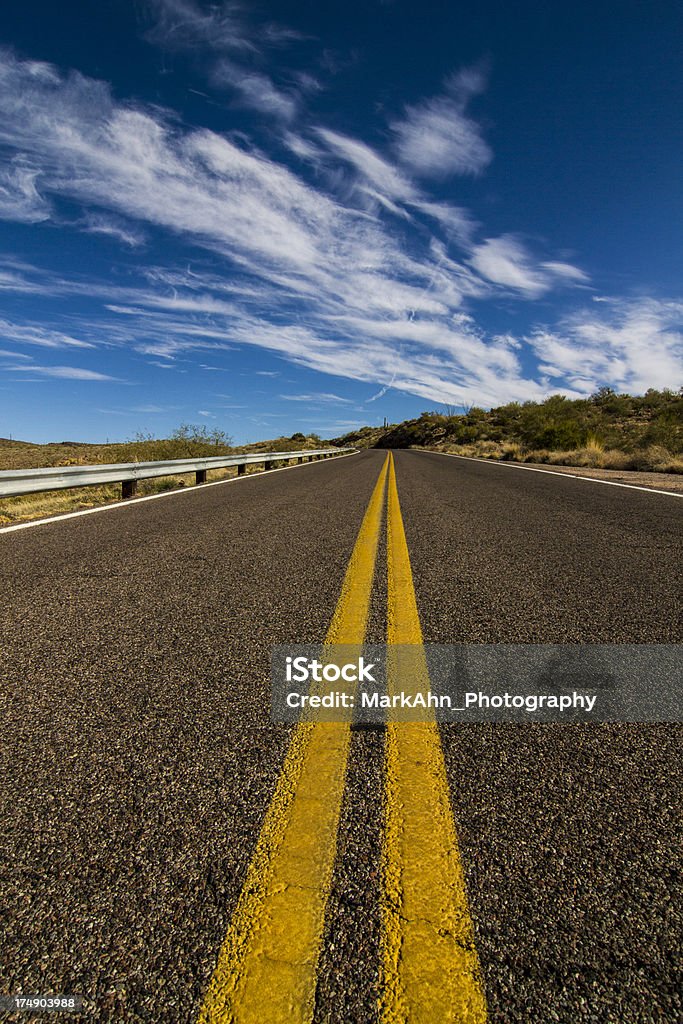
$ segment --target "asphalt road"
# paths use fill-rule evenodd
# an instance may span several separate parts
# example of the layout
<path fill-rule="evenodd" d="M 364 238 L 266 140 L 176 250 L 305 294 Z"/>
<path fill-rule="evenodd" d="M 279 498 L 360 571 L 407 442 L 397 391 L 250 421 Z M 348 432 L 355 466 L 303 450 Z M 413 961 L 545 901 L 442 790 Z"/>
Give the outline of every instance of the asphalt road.
<path fill-rule="evenodd" d="M 69 1020 L 190 1022 L 196 1018 L 285 756 L 290 730 L 269 723 L 269 655 L 273 643 L 321 643 L 332 617 L 350 554 L 384 456 L 368 452 L 0 536 L 2 760 L 0 879 L 5 919 L 1 940 L 2 992 L 70 992 L 84 995 L 90 1010 Z M 442 726 L 442 741 L 490 1021 L 649 1024 L 681 1019 L 675 970 L 681 947 L 681 908 L 675 894 L 681 785 L 680 728 L 660 725 L 525 726 Z M 396 452 L 396 473 L 422 627 L 427 642 L 681 642 L 681 499 L 414 452 Z M 354 732 L 316 995 L 315 1024 L 368 1024 L 377 1020 L 383 733 L 377 729 Z M 385 568 L 380 558 L 367 639 L 385 639 Z"/>

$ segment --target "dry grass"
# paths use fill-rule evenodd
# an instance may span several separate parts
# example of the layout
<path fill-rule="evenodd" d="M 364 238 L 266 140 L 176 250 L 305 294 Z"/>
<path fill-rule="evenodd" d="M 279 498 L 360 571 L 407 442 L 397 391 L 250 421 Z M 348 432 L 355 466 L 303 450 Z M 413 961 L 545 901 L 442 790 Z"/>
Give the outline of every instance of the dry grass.
<path fill-rule="evenodd" d="M 544 449 L 525 450 L 518 444 L 493 441 L 480 441 L 462 445 L 448 444 L 430 446 L 435 450 L 446 451 L 470 457 L 526 463 L 545 464 L 590 469 L 603 469 L 640 472 L 683 474 L 683 459 L 660 446 L 652 446 L 631 452 L 605 448 L 597 438 L 589 438 L 585 446 L 569 451 L 552 451 Z"/>
<path fill-rule="evenodd" d="M 585 450 L 592 451 L 598 453 L 603 452 L 605 447 L 603 442 L 595 435 L 589 434 L 586 440 Z"/>
<path fill-rule="evenodd" d="M 612 449 L 606 450 L 586 447 L 567 452 L 527 452 L 524 458 L 524 462 L 546 462 L 550 464 L 572 466 L 586 468 L 599 468 L 641 472 L 676 473 L 683 473 L 683 459 L 674 455 L 660 446 L 653 446 L 630 453 Z"/>
<path fill-rule="evenodd" d="M 36 445 L 23 442 L 13 442 L 0 438 L 0 470 L 19 469 L 28 469 L 59 466 L 99 464 L 113 463 L 119 461 L 136 461 L 133 455 L 123 459 L 117 457 L 123 445 L 56 444 Z"/>

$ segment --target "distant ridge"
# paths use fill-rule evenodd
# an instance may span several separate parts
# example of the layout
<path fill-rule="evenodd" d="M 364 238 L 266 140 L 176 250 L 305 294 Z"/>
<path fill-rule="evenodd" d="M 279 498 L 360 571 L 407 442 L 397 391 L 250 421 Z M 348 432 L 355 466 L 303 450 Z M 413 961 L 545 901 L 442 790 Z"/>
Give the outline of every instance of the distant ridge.
<path fill-rule="evenodd" d="M 18 439 L 12 439 L 4 437 L 0 437 L 0 446 L 24 446 L 33 448 L 62 446 L 73 447 L 92 447 L 97 443 L 74 441 L 66 440 L 58 442 L 47 442 L 43 444 L 25 441 Z"/>
<path fill-rule="evenodd" d="M 76 441 L 65 440 L 58 442 L 46 442 L 44 446 L 58 446 L 81 447 L 89 447 L 96 446 L 97 442 L 86 442 Z"/>
<path fill-rule="evenodd" d="M 40 445 L 35 444 L 31 442 L 22 441 L 22 440 L 0 437 L 0 446 L 13 446 L 40 447 Z"/>

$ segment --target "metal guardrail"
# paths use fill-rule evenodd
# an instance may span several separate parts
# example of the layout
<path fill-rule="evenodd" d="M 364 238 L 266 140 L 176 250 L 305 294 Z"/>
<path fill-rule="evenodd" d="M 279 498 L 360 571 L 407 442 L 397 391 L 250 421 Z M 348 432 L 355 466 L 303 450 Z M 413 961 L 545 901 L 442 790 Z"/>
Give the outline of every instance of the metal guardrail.
<path fill-rule="evenodd" d="M 36 469 L 0 471 L 0 498 L 30 493 L 121 482 L 123 499 L 135 496 L 138 480 L 195 472 L 197 485 L 206 482 L 207 470 L 237 466 L 239 476 L 244 473 L 248 464 L 263 463 L 265 471 L 272 469 L 274 463 L 297 459 L 299 463 L 352 452 L 353 448 L 328 448 L 324 449 L 290 452 L 265 452 L 240 455 L 117 464 L 107 464 L 83 466 L 60 466 Z"/>

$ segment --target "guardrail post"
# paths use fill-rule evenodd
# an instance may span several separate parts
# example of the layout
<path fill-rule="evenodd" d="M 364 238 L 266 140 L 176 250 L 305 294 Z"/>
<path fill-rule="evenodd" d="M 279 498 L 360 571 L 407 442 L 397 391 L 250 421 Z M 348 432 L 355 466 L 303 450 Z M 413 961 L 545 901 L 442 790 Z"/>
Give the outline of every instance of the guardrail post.
<path fill-rule="evenodd" d="M 272 469 L 273 467 L 273 462 L 271 461 L 265 461 L 264 464 L 264 471 L 268 471 Z"/>
<path fill-rule="evenodd" d="M 134 479 L 130 480 L 126 480 L 122 481 L 122 501 L 133 497 L 137 494 L 137 489 L 138 481 Z"/>
<path fill-rule="evenodd" d="M 305 460 L 304 457 L 298 457 L 298 461 L 297 459 L 298 464 L 303 464 Z"/>
<path fill-rule="evenodd" d="M 246 471 L 246 464 L 244 463 L 240 463 L 237 467 L 237 475 L 244 475 Z"/>
<path fill-rule="evenodd" d="M 206 483 L 207 479 L 207 469 L 200 469 L 202 470 L 197 470 L 195 475 L 196 477 L 195 483 L 197 485 Z"/>

